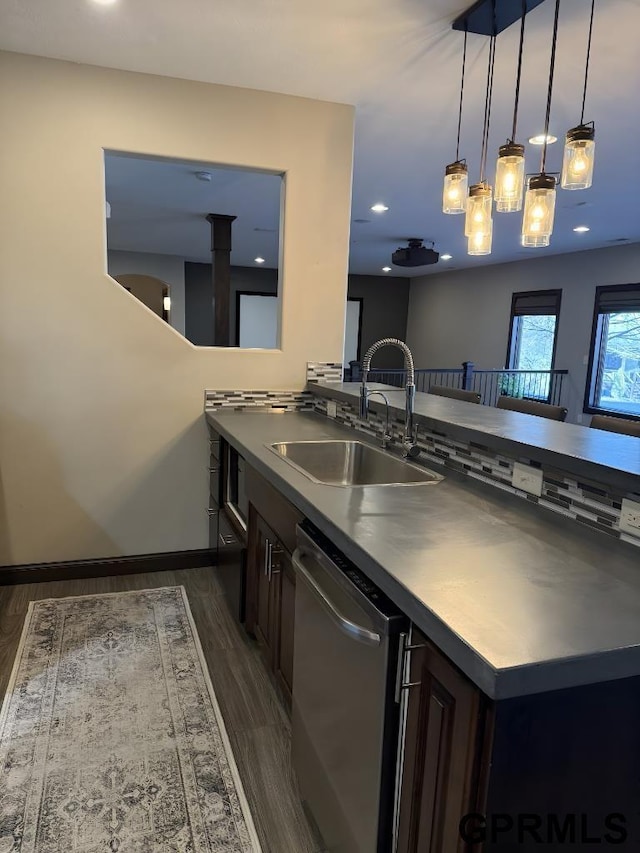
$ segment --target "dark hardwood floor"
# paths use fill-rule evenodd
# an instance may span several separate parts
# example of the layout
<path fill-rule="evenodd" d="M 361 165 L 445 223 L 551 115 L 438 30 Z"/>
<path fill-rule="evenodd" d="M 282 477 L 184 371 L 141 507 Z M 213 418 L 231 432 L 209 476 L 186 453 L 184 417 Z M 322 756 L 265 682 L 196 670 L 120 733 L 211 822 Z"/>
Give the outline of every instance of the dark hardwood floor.
<path fill-rule="evenodd" d="M 211 676 L 264 853 L 319 853 L 323 848 L 310 827 L 300 804 L 290 764 L 290 726 L 288 717 L 260 659 L 256 645 L 233 619 L 217 580 L 215 568 L 199 568 L 177 571 L 10 586 L 0 586 L 0 693 L 4 695 L 17 649 L 28 605 L 31 600 L 166 586 L 183 585 L 186 590 Z"/>

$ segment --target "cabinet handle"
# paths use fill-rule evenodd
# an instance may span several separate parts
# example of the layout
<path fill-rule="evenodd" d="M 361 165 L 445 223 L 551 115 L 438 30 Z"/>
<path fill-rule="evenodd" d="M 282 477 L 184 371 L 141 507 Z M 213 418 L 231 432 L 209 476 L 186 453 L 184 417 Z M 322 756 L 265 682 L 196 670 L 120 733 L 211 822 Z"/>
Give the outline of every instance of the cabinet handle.
<path fill-rule="evenodd" d="M 217 509 L 209 508 L 208 507 L 207 512 L 210 518 L 218 515 L 219 514 L 219 510 Z"/>
<path fill-rule="evenodd" d="M 219 466 L 214 466 L 216 467 L 208 467 L 208 470 L 210 474 L 215 474 L 219 473 L 220 469 Z"/>
<path fill-rule="evenodd" d="M 219 534 L 220 541 L 224 545 L 231 545 L 236 544 L 237 540 L 235 536 L 231 534 Z"/>
<path fill-rule="evenodd" d="M 272 576 L 281 573 L 281 568 L 275 569 L 273 567 L 273 561 L 274 553 L 277 557 L 282 554 L 282 549 L 275 547 L 271 543 L 270 550 L 269 564 L 270 566 L 269 579 L 271 582 Z"/>
<path fill-rule="evenodd" d="M 264 566 L 264 573 L 265 577 L 268 577 L 269 565 L 269 550 L 270 544 L 269 539 L 265 537 L 265 543 Z"/>
<path fill-rule="evenodd" d="M 396 703 L 400 703 L 401 692 L 408 689 L 421 685 L 420 681 L 417 682 L 403 681 L 404 678 L 408 676 L 410 671 L 409 654 L 412 651 L 427 648 L 426 644 L 416 644 L 411 642 L 409 636 L 403 632 L 399 637 L 398 665 L 397 666 L 395 688 L 395 699 Z"/>

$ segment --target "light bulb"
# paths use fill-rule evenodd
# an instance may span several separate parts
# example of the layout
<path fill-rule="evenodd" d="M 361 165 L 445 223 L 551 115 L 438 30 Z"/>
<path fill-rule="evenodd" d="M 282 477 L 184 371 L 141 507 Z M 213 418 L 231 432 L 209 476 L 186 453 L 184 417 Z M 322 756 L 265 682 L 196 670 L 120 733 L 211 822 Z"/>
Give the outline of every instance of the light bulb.
<path fill-rule="evenodd" d="M 487 255 L 491 253 L 492 245 L 492 236 L 493 224 L 491 219 L 483 224 L 481 228 L 471 233 L 468 238 L 468 245 L 467 250 L 468 254 L 473 256 L 482 255 Z"/>
<path fill-rule="evenodd" d="M 525 196 L 521 240 L 522 245 L 526 247 L 545 247 L 549 245 L 554 222 L 556 190 L 555 192 L 556 181 L 555 177 L 544 174 L 539 174 L 530 178 L 528 188 Z"/>
<path fill-rule="evenodd" d="M 468 187 L 468 175 L 466 163 L 462 161 L 457 161 L 446 166 L 443 191 L 443 196 L 442 209 L 445 214 L 460 214 L 465 212 L 467 199 Z"/>
<path fill-rule="evenodd" d="M 471 233 L 480 229 L 491 221 L 492 191 L 491 187 L 483 182 L 472 186 L 469 191 L 469 196 L 467 200 L 467 208 L 465 220 L 465 236 L 469 237 Z"/>
<path fill-rule="evenodd" d="M 521 210 L 525 176 L 524 145 L 510 142 L 500 147 L 496 167 L 496 181 L 495 192 L 496 208 L 498 212 L 513 212 Z"/>
<path fill-rule="evenodd" d="M 467 215 L 465 221 L 465 234 L 468 238 L 467 250 L 469 255 L 483 255 L 490 254 L 492 245 L 492 188 L 483 181 L 472 186 L 469 191 L 469 196 L 467 204 Z"/>
<path fill-rule="evenodd" d="M 568 190 L 576 190 L 589 188 L 592 184 L 593 177 L 595 150 L 595 131 L 592 125 L 581 125 L 568 131 L 566 135 L 561 178 L 561 187 Z"/>

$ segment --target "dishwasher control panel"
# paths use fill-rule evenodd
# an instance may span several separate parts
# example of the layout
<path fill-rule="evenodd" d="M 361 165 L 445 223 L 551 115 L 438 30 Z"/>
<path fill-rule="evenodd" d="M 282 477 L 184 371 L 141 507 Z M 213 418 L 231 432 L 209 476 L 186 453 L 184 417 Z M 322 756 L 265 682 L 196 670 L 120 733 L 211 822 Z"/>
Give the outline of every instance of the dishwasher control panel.
<path fill-rule="evenodd" d="M 340 569 L 349 580 L 366 598 L 376 609 L 388 619 L 392 619 L 395 617 L 405 619 L 404 615 L 382 590 L 378 587 L 348 558 L 334 545 L 330 539 L 309 521 L 305 519 L 298 527 L 308 536 L 329 560 Z"/>

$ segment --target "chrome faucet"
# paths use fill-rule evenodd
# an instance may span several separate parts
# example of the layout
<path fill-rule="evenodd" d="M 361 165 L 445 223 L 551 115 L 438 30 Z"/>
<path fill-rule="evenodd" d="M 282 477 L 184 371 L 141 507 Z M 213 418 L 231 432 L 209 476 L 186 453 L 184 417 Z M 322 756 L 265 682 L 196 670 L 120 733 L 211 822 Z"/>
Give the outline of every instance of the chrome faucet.
<path fill-rule="evenodd" d="M 386 415 L 385 426 L 381 436 L 381 448 L 386 449 L 388 441 L 391 440 L 389 403 L 388 397 L 380 390 L 367 390 L 367 396 L 368 400 L 372 396 L 376 395 L 381 397 L 385 404 L 385 409 Z"/>
<path fill-rule="evenodd" d="M 360 416 L 362 420 L 368 420 L 368 399 L 371 393 L 367 387 L 367 380 L 372 357 L 381 348 L 388 345 L 397 347 L 403 352 L 405 368 L 407 373 L 405 392 L 405 422 L 403 440 L 404 456 L 413 455 L 415 442 L 413 431 L 413 417 L 415 397 L 415 380 L 413 356 L 407 344 L 395 338 L 385 338 L 374 343 L 367 351 L 362 362 L 362 379 L 360 395 Z"/>

